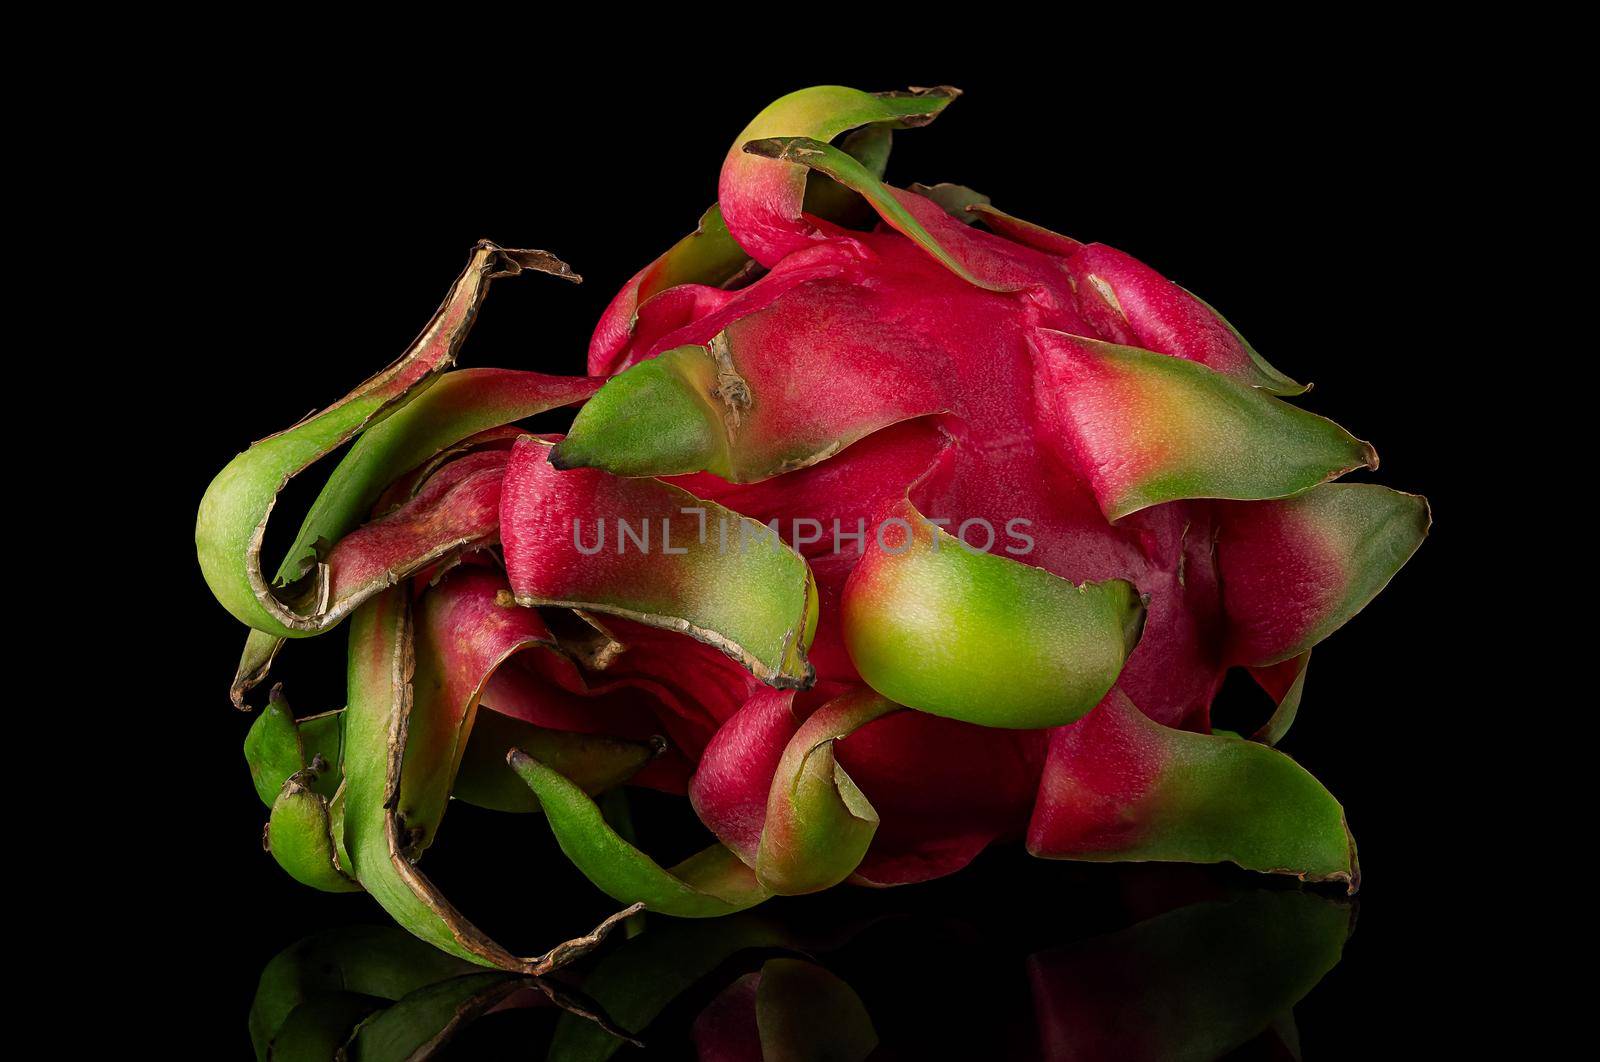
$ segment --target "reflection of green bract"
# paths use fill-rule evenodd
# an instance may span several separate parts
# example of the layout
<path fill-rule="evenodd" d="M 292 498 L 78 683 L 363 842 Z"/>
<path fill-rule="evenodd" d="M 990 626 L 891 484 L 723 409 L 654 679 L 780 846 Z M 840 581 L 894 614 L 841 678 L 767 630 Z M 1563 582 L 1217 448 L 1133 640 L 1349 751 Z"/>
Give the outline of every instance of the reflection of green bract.
<path fill-rule="evenodd" d="M 1172 909 L 1119 931 L 1027 955 L 997 943 L 1015 937 L 924 915 L 881 916 L 823 936 L 748 913 L 708 922 L 649 918 L 639 936 L 614 941 L 598 961 L 563 986 L 474 968 L 388 928 L 352 927 L 309 938 L 279 954 L 263 972 L 249 1021 L 258 1059 L 329 1058 L 341 1048 L 362 1059 L 407 1059 L 426 1046 L 433 1050 L 479 1015 L 528 989 L 530 1002 L 549 998 L 564 1008 L 545 1055 L 554 1062 L 603 1062 L 631 1039 L 653 1049 L 684 1040 L 682 1028 L 659 1027 L 674 1001 L 689 995 L 704 1000 L 696 1013 L 669 1012 L 690 1026 L 698 1050 L 729 1057 L 754 1028 L 764 1058 L 866 1059 L 877 1047 L 915 1057 L 937 1039 L 950 1046 L 1018 1042 L 1010 1009 L 960 1008 L 935 1015 L 907 1001 L 949 997 L 949 970 L 904 956 L 908 932 L 929 952 L 957 951 L 977 933 L 991 943 L 969 953 L 969 974 L 1020 992 L 1037 1025 L 1032 1038 L 1046 1057 L 1156 1059 L 1220 1058 L 1261 1035 L 1294 1041 L 1293 1009 L 1338 962 L 1352 921 L 1349 905 L 1300 891 L 1253 890 Z M 887 991 L 896 1004 L 875 1015 L 865 1003 Z"/>

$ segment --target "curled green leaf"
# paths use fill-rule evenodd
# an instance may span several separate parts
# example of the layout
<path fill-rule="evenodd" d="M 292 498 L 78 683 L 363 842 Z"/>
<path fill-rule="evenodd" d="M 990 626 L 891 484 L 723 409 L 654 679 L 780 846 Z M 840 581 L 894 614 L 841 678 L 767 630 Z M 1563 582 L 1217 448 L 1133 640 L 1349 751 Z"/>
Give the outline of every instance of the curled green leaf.
<path fill-rule="evenodd" d="M 311 584 L 281 598 L 262 571 L 260 554 L 266 526 L 279 493 L 292 477 L 391 413 L 454 361 L 492 280 L 530 270 L 576 279 L 564 263 L 543 251 L 504 249 L 486 241 L 476 245 L 467 265 L 424 330 L 399 359 L 329 407 L 289 429 L 255 443 L 226 466 L 211 483 L 202 499 L 196 524 L 196 544 L 202 571 L 216 599 L 246 625 L 283 638 L 319 632 L 328 589 L 325 579 L 313 576 Z"/>
<path fill-rule="evenodd" d="M 609 917 L 588 934 L 563 943 L 540 956 L 516 957 L 465 918 L 408 857 L 413 838 L 398 813 L 408 738 L 413 726 L 424 733 L 434 720 L 414 718 L 411 682 L 414 663 L 409 605 L 403 590 L 391 590 L 369 601 L 352 617 L 348 705 L 346 724 L 344 843 L 356 878 L 400 924 L 432 945 L 476 964 L 538 975 L 550 971 L 593 948 L 613 926 L 641 908 L 637 905 Z"/>
<path fill-rule="evenodd" d="M 757 879 L 772 892 L 788 895 L 820 891 L 847 879 L 865 855 L 878 826 L 878 813 L 835 758 L 834 743 L 867 724 L 903 708 L 865 687 L 825 703 L 804 722 L 786 746 L 773 777 L 755 865 Z"/>
<path fill-rule="evenodd" d="M 722 916 L 756 905 L 770 895 L 753 874 L 731 851 L 717 843 L 670 869 L 664 869 L 618 834 L 595 803 L 577 785 L 522 750 L 511 750 L 507 763 L 538 797 L 563 852 L 602 891 L 620 902 L 679 917 L 693 918 Z"/>

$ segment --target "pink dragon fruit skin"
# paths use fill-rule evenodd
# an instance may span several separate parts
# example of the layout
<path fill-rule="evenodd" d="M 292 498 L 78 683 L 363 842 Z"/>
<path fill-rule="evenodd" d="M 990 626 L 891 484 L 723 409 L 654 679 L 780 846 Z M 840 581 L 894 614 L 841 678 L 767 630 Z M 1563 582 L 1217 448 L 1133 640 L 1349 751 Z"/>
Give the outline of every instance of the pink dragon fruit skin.
<path fill-rule="evenodd" d="M 1428 521 L 1424 501 L 1372 486 L 1323 485 L 1352 468 L 1377 466 L 1371 446 L 1274 398 L 1306 390 L 1270 367 L 1211 307 L 1124 253 L 1045 232 L 985 207 L 954 216 L 925 195 L 878 187 L 820 142 L 844 121 L 903 101 L 818 88 L 776 102 L 739 137 L 723 168 L 719 204 L 730 235 L 767 273 L 735 292 L 683 283 L 637 301 L 641 280 L 664 270 L 659 260 L 619 294 L 593 338 L 590 374 L 613 378 L 585 408 L 552 459 L 558 466 L 661 475 L 762 522 L 808 516 L 822 523 L 922 514 L 999 529 L 1022 519 L 1035 548 L 1019 560 L 1073 584 L 1126 580 L 1143 603 L 1142 629 L 1100 713 L 1109 717 L 1130 703 L 1156 725 L 1139 757 L 1093 765 L 1067 725 L 1011 729 L 1009 699 L 1045 701 L 1039 722 L 1070 724 L 1100 699 L 1054 697 L 1070 681 L 1049 665 L 1062 635 L 1018 597 L 1002 604 L 1017 620 L 950 634 L 956 606 L 901 557 L 870 548 L 840 557 L 830 540 L 799 548 L 811 558 L 823 609 L 811 655 L 821 681 L 867 684 L 918 711 L 883 717 L 838 743 L 837 758 L 882 818 L 856 879 L 889 885 L 951 872 L 996 838 L 1024 834 L 1039 855 L 1112 855 L 1138 840 L 1100 837 L 1083 815 L 1085 775 L 1139 776 L 1133 790 L 1095 796 L 1100 811 L 1122 822 L 1133 805 L 1183 799 L 1163 791 L 1195 736 L 1209 731 L 1209 705 L 1230 666 L 1268 669 L 1301 671 L 1308 647 L 1365 605 L 1417 545 Z M 762 791 L 777 748 L 796 728 L 761 695 L 750 706 L 772 731 L 713 742 L 691 792 L 708 825 L 731 847 L 749 849 L 751 797 L 725 808 L 709 778 Z M 848 231 L 796 210 L 808 164 L 887 203 L 877 231 Z M 665 418 L 681 418 L 703 362 L 715 380 L 735 379 L 741 402 L 696 392 L 705 433 L 671 432 Z M 1310 875 L 1354 877 L 1348 850 Z M 952 94 L 937 89 L 909 100 L 940 107 Z M 665 374 L 639 369 L 666 355 L 679 362 Z M 927 665 L 933 654 L 950 657 L 953 674 Z M 634 317 L 631 332 L 614 326 L 625 309 Z M 970 222 L 1002 219 L 991 234 Z M 1030 673 L 1051 679 L 1032 691 Z"/>
<path fill-rule="evenodd" d="M 216 596 L 253 628 L 234 695 L 260 681 L 285 638 L 319 634 L 352 613 L 351 688 L 334 796 L 284 824 L 280 862 L 313 885 L 366 888 L 415 933 L 481 964 L 540 970 L 576 951 L 522 961 L 482 938 L 412 866 L 436 831 L 449 794 L 542 809 L 565 854 L 617 901 L 686 917 L 710 916 L 837 884 L 899 885 L 953 873 L 996 840 L 1019 839 L 1045 858 L 1219 861 L 1357 887 L 1356 852 L 1337 800 L 1274 746 L 1296 713 L 1311 648 L 1365 606 L 1418 547 L 1430 521 L 1423 498 L 1337 477 L 1378 464 L 1372 446 L 1285 401 L 1307 389 L 1271 367 L 1212 307 L 1130 256 L 1013 218 L 960 187 L 897 189 L 880 183 L 891 129 L 927 124 L 958 94 L 949 88 L 880 95 L 819 86 L 777 100 L 735 139 L 700 227 L 627 282 L 596 325 L 584 381 L 489 369 L 443 373 L 492 276 L 565 269 L 541 253 L 481 249 L 414 351 L 339 404 L 238 457 L 208 490 L 196 536 Z M 717 843 L 665 870 L 617 832 L 590 797 L 622 778 L 685 795 Z M 311 513 L 274 587 L 259 571 L 259 535 L 281 483 L 335 445 L 358 438 Z M 1211 732 L 1211 701 L 1232 668 L 1247 668 L 1280 706 L 1254 738 Z M 527 436 L 505 426 L 542 408 L 583 403 L 565 438 Z"/>

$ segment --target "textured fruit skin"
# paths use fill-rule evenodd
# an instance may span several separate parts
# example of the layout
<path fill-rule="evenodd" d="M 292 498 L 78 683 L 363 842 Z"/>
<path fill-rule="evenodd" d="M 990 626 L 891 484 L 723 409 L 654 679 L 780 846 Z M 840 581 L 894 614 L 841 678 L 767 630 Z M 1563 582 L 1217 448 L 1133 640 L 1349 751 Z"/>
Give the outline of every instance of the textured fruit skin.
<path fill-rule="evenodd" d="M 312 767 L 330 726 L 292 721 L 281 703 L 247 749 L 258 784 L 296 771 L 306 815 L 282 817 L 301 879 L 363 886 L 413 931 L 475 962 L 542 970 L 597 940 L 583 937 L 537 959 L 515 959 L 461 918 L 411 865 L 434 836 L 450 795 L 546 815 L 566 855 L 617 901 L 699 918 L 843 882 L 895 886 L 952 873 L 1001 838 L 1048 858 L 1220 861 L 1357 887 L 1356 851 L 1337 800 L 1275 747 L 1301 705 L 1310 650 L 1367 604 L 1418 548 L 1431 519 L 1425 499 L 1374 485 L 1329 482 L 1378 463 L 1371 445 L 1286 401 L 1307 388 L 1271 366 L 1213 307 L 1127 254 L 1010 217 L 967 188 L 883 185 L 890 130 L 929 123 L 958 94 L 949 88 L 876 95 L 828 85 L 791 94 L 762 112 L 729 148 L 714 205 L 695 230 L 623 286 L 594 329 L 585 379 L 480 369 L 443 374 L 483 294 L 469 279 L 566 268 L 546 254 L 481 246 L 419 347 L 347 399 L 234 459 L 202 504 L 197 536 L 206 573 L 224 604 L 254 627 L 233 691 L 236 701 L 264 677 L 285 637 L 318 634 L 352 615 L 351 696 L 336 763 Z M 656 865 L 590 797 L 623 780 L 685 795 L 716 843 L 670 870 Z M 359 436 L 310 514 L 274 588 L 259 575 L 259 535 L 281 484 L 339 441 Z M 1210 731 L 1211 701 L 1231 668 L 1246 668 L 1279 705 L 1252 740 Z M 534 437 L 511 425 L 538 409 L 582 404 L 566 437 Z"/>
<path fill-rule="evenodd" d="M 731 151 L 720 184 L 728 230 L 768 272 L 736 291 L 672 287 L 639 305 L 630 335 L 603 325 L 590 347 L 589 373 L 613 378 L 585 408 L 556 458 L 626 474 L 677 475 L 689 490 L 760 520 L 810 517 L 827 526 L 838 511 L 940 517 L 943 529 L 1024 523 L 1034 549 L 1014 560 L 1072 587 L 1122 581 L 1144 606 L 1132 651 L 1110 664 L 1117 692 L 1156 723 L 1205 734 L 1212 700 L 1230 666 L 1274 666 L 1346 621 L 1416 546 L 1427 523 L 1425 502 L 1373 486 L 1375 506 L 1353 506 L 1347 532 L 1317 525 L 1322 482 L 1377 461 L 1371 446 L 1280 400 L 1306 388 L 1273 368 L 1211 307 L 1127 254 L 1014 222 L 988 233 L 937 204 L 911 191 L 880 188 L 921 227 L 920 235 L 891 214 L 876 231 L 845 230 L 772 204 L 777 189 L 798 179 L 789 144 Z M 931 572 L 872 548 L 841 557 L 824 544 L 811 555 L 823 606 L 812 659 L 821 680 L 869 684 L 921 711 L 872 723 L 838 744 L 838 760 L 883 816 L 861 876 L 880 863 L 897 868 L 877 880 L 909 881 L 954 870 L 990 839 L 1023 834 L 1033 799 L 994 800 L 994 790 L 1049 791 L 1051 722 L 1071 724 L 1107 689 L 1099 685 L 1080 709 L 1062 711 L 1071 682 L 1049 672 L 1053 652 L 1080 664 L 1089 651 L 1049 625 L 1049 586 L 1034 595 L 943 566 Z M 676 377 L 684 393 L 713 375 L 736 373 L 746 402 L 736 425 L 696 424 L 717 439 L 699 449 L 679 446 L 652 414 L 656 363 L 698 356 L 695 371 Z M 702 772 L 720 778 L 740 773 L 720 758 L 739 755 L 760 776 L 775 752 L 717 745 Z M 1349 555 L 1362 537 L 1386 542 L 1377 561 Z M 714 384 L 697 410 L 717 407 Z"/>

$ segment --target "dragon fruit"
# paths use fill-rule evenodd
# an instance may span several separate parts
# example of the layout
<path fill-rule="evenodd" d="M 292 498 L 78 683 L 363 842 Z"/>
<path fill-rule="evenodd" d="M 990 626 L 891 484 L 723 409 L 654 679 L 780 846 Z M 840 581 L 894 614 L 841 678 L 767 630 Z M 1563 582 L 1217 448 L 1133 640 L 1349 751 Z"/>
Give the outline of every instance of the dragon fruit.
<path fill-rule="evenodd" d="M 428 326 L 402 358 L 334 405 L 237 456 L 207 489 L 196 528 L 200 565 L 217 599 L 251 629 L 231 695 L 241 708 L 284 644 L 350 622 L 348 704 L 296 719 L 276 688 L 246 741 L 275 859 L 296 878 L 325 890 L 365 890 L 422 939 L 479 964 L 542 972 L 593 945 L 617 918 L 641 909 L 702 918 L 840 884 L 895 886 L 956 872 L 994 841 L 1020 838 L 1040 858 L 1222 862 L 1357 888 L 1356 851 L 1338 801 L 1275 746 L 1297 711 L 1311 649 L 1368 603 L 1418 547 L 1430 521 L 1425 500 L 1372 484 L 1331 481 L 1378 462 L 1372 446 L 1285 401 L 1307 389 L 1270 366 L 1211 306 L 1128 255 L 1013 218 L 962 186 L 893 188 L 881 182 L 893 130 L 930 123 L 958 94 L 947 87 L 885 94 L 818 86 L 775 101 L 735 139 L 699 227 L 625 284 L 597 323 L 584 377 L 450 367 L 493 279 L 531 271 L 577 279 L 552 255 L 481 243 Z M 592 933 L 533 958 L 515 957 L 461 916 L 417 866 L 452 797 L 504 811 L 543 813 L 563 852 L 623 909 Z M 676 867 L 662 868 L 626 837 L 613 794 L 623 782 L 685 795 L 714 842 Z M 274 578 L 261 568 L 262 539 L 277 495 L 292 476 L 349 442 Z M 1253 736 L 1212 731 L 1209 709 L 1225 675 L 1246 668 L 1278 705 Z M 563 405 L 580 407 L 566 436 L 528 435 L 515 422 Z"/>

